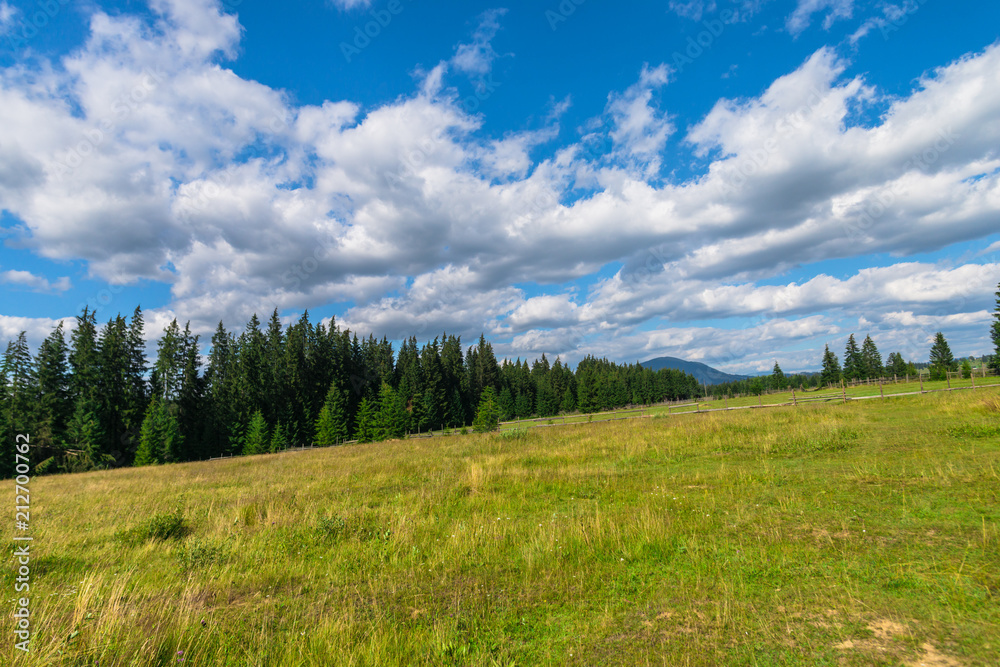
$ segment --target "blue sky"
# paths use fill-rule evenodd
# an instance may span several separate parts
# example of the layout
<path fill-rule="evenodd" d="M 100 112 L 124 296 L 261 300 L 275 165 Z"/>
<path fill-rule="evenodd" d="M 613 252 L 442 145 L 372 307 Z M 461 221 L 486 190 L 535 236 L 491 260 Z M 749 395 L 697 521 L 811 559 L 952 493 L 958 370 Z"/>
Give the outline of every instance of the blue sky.
<path fill-rule="evenodd" d="M 233 329 L 276 308 L 288 322 L 305 309 L 367 335 L 432 337 L 447 329 L 470 343 L 484 331 L 502 357 L 561 356 L 572 363 L 589 353 L 625 362 L 670 354 L 737 371 L 816 369 L 825 343 L 840 353 L 848 334 L 871 334 L 882 351 L 924 361 L 934 332 L 944 331 L 957 355 L 989 353 L 988 326 L 1000 270 L 1000 8 L 993 3 L 869 2 L 862 0 L 673 0 L 619 4 L 590 0 L 503 3 L 339 0 L 310 0 L 279 7 L 249 0 L 178 0 L 82 2 L 0 0 L 0 340 L 25 330 L 36 345 L 57 322 L 90 304 L 104 321 L 141 303 L 153 337 L 175 316 L 208 337 L 220 319 Z"/>

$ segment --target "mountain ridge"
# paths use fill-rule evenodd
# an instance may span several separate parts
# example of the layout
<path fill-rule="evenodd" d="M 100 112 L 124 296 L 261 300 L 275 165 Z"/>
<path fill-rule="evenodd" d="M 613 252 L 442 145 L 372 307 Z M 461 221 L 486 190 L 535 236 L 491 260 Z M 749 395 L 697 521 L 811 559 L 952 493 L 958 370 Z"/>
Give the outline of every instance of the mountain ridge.
<path fill-rule="evenodd" d="M 680 370 L 693 375 L 701 384 L 715 385 L 749 378 L 749 375 L 735 375 L 726 373 L 700 362 L 694 362 L 674 357 L 659 357 L 639 363 L 644 367 L 655 371 L 665 368 Z"/>

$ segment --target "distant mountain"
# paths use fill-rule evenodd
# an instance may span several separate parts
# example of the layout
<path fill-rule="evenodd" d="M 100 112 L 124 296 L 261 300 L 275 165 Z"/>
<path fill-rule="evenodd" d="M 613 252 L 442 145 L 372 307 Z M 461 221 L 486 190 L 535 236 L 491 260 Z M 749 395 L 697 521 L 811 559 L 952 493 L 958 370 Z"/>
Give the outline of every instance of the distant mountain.
<path fill-rule="evenodd" d="M 672 357 L 661 357 L 643 362 L 639 365 L 655 371 L 665 368 L 681 370 L 695 377 L 700 383 L 712 385 L 746 379 L 751 376 L 741 375 L 733 375 L 725 373 L 700 362 L 692 362 Z"/>

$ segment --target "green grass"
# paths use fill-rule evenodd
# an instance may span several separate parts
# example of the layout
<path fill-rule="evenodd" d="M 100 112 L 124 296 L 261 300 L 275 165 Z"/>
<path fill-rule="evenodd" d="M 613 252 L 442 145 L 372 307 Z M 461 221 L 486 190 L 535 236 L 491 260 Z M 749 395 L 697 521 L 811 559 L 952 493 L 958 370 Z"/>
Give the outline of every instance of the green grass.
<path fill-rule="evenodd" d="M 0 649 L 0 664 L 33 665 L 919 665 L 993 665 L 1000 650 L 1000 393 L 987 389 L 848 403 L 664 417 L 494 434 L 390 442 L 189 464 L 41 478 L 32 481 L 32 588 L 33 650 L 27 658 L 14 651 L 11 638 Z M 13 566 L 6 566 L 1 584 L 13 603 Z"/>

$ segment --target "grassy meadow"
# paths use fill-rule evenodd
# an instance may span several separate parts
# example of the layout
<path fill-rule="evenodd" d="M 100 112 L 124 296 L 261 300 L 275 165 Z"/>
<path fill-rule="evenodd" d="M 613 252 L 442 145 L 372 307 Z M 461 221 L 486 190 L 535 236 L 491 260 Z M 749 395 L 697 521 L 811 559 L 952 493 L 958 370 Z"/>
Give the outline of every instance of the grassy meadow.
<path fill-rule="evenodd" d="M 8 631 L 0 651 L 0 663 L 16 665 L 864 665 L 996 665 L 1000 650 L 1000 390 L 983 389 L 872 401 L 670 416 L 495 434 L 379 443 L 228 460 L 33 479 L 32 652 L 22 656 Z M 8 609 L 14 608 L 14 566 L 9 558 L 1 583 Z M 14 503 L 13 483 L 3 482 L 4 496 Z"/>

